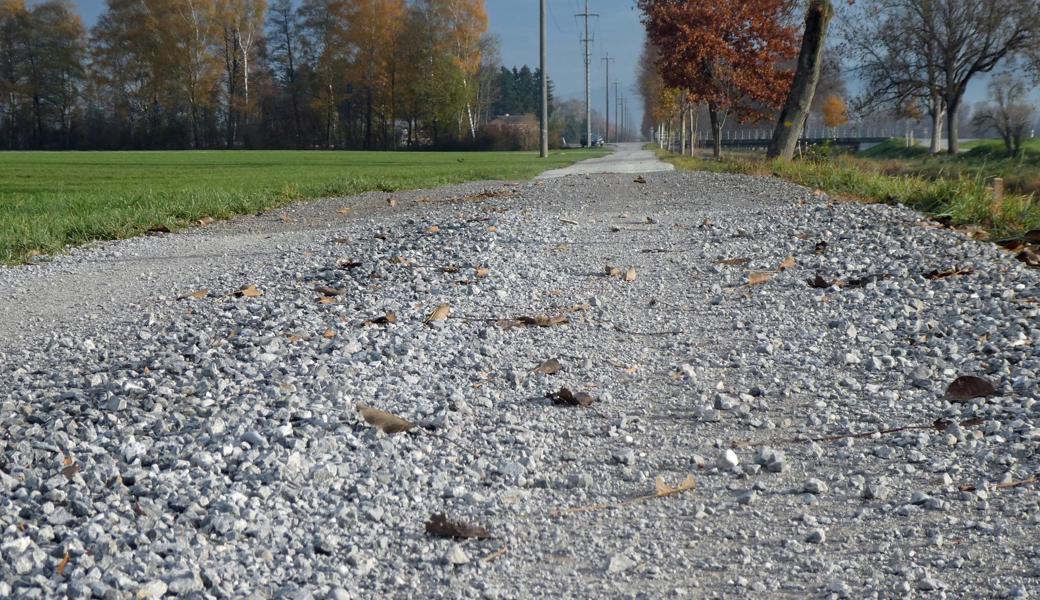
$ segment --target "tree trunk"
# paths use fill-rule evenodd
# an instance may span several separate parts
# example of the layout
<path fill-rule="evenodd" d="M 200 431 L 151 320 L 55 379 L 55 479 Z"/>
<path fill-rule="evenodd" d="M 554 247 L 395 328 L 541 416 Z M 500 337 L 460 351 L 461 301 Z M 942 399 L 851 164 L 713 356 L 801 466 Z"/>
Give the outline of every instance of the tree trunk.
<path fill-rule="evenodd" d="M 709 105 L 709 114 L 713 136 L 713 158 L 716 160 L 721 160 L 722 154 L 722 137 L 723 121 L 716 107 Z"/>
<path fill-rule="evenodd" d="M 823 55 L 828 28 L 834 15 L 834 9 L 830 0 L 810 0 L 810 4 L 807 12 L 805 30 L 792 88 L 777 124 L 767 156 L 771 159 L 792 160 L 797 146 L 800 131 L 808 116 L 820 76 Z"/>
<path fill-rule="evenodd" d="M 43 149 L 43 132 L 42 109 L 42 100 L 39 94 L 35 93 L 34 92 L 32 100 L 34 125 L 34 134 L 35 140 L 34 145 L 36 149 Z"/>
<path fill-rule="evenodd" d="M 373 137 L 372 133 L 373 123 L 373 105 L 372 107 L 373 97 L 372 88 L 370 84 L 366 89 L 366 103 L 365 126 L 365 139 L 364 144 L 365 150 L 372 150 L 373 146 Z"/>
<path fill-rule="evenodd" d="M 960 98 L 952 98 L 947 100 L 947 118 L 948 144 L 947 153 L 955 157 L 958 153 L 959 147 L 959 128 L 957 120 L 959 111 Z"/>
<path fill-rule="evenodd" d="M 941 151 L 941 143 L 944 119 L 945 115 L 942 107 L 942 103 L 941 99 L 933 99 L 931 115 L 932 119 L 932 132 L 930 149 L 932 154 L 939 154 Z"/>
<path fill-rule="evenodd" d="M 680 155 L 685 155 L 686 151 L 687 133 L 687 114 L 685 108 L 682 111 L 681 125 L 680 140 Z"/>

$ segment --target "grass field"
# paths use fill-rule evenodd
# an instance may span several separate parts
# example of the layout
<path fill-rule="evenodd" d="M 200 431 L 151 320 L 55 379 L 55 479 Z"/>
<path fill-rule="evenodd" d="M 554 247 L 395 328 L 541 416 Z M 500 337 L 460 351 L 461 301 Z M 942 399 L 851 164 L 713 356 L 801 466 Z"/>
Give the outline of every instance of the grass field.
<path fill-rule="evenodd" d="M 906 148 L 903 140 L 893 140 L 860 153 L 856 157 L 877 161 L 880 171 L 892 175 L 912 175 L 932 179 L 955 179 L 961 177 L 988 179 L 995 177 L 1003 177 L 1008 191 L 1025 194 L 1040 194 L 1040 140 L 1029 140 L 1024 144 L 1021 156 L 1012 158 L 1008 157 L 1003 143 L 998 140 L 980 140 L 964 143 L 965 152 L 956 157 L 943 154 L 931 155 L 926 147 Z"/>
<path fill-rule="evenodd" d="M 24 152 L 0 153 L 0 263 L 15 264 L 37 254 L 52 254 L 68 246 L 99 240 L 127 238 L 163 225 L 174 231 L 206 216 L 218 219 L 275 208 L 296 200 L 348 195 L 377 190 L 390 191 L 431 187 L 476 180 L 517 180 L 531 178 L 540 172 L 606 153 L 598 150 L 553 151 L 548 159 L 539 159 L 535 153 L 405 153 L 258 151 L 46 153 Z"/>
<path fill-rule="evenodd" d="M 948 219 L 954 224 L 980 226 L 990 231 L 995 239 L 1013 239 L 1027 231 L 1040 229 L 1040 205 L 1033 194 L 1008 193 L 997 211 L 993 210 L 992 193 L 987 189 L 988 178 L 979 173 L 916 173 L 911 170 L 894 172 L 886 160 L 843 155 L 811 157 L 790 162 L 770 162 L 761 157 L 745 154 L 716 161 L 680 156 L 661 150 L 661 156 L 681 169 L 774 176 L 833 194 L 853 197 L 868 201 L 905 204 L 936 217 Z M 905 159 L 910 165 L 915 164 L 914 159 Z"/>

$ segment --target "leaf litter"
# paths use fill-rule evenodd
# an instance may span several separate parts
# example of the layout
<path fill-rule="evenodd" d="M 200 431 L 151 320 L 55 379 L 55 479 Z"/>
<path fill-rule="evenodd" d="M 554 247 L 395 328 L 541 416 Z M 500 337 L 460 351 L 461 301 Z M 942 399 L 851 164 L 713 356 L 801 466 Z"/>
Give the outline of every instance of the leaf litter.
<path fill-rule="evenodd" d="M 434 513 L 425 525 L 425 530 L 427 534 L 435 537 L 449 539 L 469 539 L 486 540 L 491 538 L 491 534 L 485 527 L 457 520 L 451 520 L 443 513 Z"/>

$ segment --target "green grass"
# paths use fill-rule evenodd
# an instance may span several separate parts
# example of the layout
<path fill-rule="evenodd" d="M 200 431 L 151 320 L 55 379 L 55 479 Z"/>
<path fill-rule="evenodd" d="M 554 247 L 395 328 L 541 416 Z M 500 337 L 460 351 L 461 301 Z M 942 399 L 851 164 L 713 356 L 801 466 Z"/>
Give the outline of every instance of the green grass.
<path fill-rule="evenodd" d="M 1029 140 L 1024 144 L 1022 156 L 1009 157 L 1002 142 L 998 140 L 977 140 L 963 144 L 966 152 L 956 157 L 943 154 L 933 156 L 923 147 L 906 149 L 903 140 L 892 140 L 860 153 L 856 156 L 877 161 L 879 169 L 886 174 L 918 176 L 933 180 L 965 177 L 975 179 L 1003 178 L 1008 191 L 1023 194 L 1040 194 L 1040 140 Z"/>
<path fill-rule="evenodd" d="M 659 152 L 663 158 L 680 169 L 757 175 L 778 177 L 832 194 L 868 201 L 905 204 L 934 216 L 949 219 L 954 225 L 976 225 L 990 230 L 996 239 L 1014 238 L 1029 230 L 1040 229 L 1040 205 L 1033 195 L 1007 194 L 999 211 L 993 211 L 992 195 L 987 188 L 987 179 L 980 176 L 971 177 L 963 174 L 934 178 L 921 175 L 888 173 L 879 161 L 848 156 L 817 157 L 789 162 L 768 162 L 761 158 L 746 155 L 718 161 L 678 156 L 668 152 Z"/>
<path fill-rule="evenodd" d="M 492 153 L 403 153 L 258 151 L 45 153 L 24 152 L 0 153 L 0 263 L 17 264 L 36 254 L 53 254 L 70 245 L 136 236 L 161 225 L 175 230 L 207 216 L 219 219 L 275 208 L 297 200 L 348 195 L 377 190 L 390 191 L 425 188 L 476 180 L 519 180 L 587 158 L 604 155 L 604 151 L 572 150 L 552 152 L 548 159 L 539 159 L 535 153 L 512 152 Z"/>

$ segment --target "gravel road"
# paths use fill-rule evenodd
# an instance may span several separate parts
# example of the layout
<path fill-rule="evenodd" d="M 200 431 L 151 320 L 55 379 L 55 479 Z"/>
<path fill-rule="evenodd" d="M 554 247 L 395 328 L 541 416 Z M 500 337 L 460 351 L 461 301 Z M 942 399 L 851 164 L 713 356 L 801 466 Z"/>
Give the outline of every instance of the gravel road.
<path fill-rule="evenodd" d="M 1040 277 L 994 247 L 928 223 L 910 209 L 838 202 L 777 180 L 693 173 L 566 177 L 521 184 L 487 183 L 401 194 L 321 201 L 190 232 L 96 245 L 39 265 L 0 270 L 0 598 L 315 598 L 1026 597 L 1040 590 L 1040 485 L 1020 484 L 1040 472 Z M 491 539 L 443 540 L 425 533 L 432 514 L 488 528 Z M 401 416 L 424 428 L 389 436 L 361 419 L 358 402 Z M 942 398 L 959 375 L 983 376 L 997 387 L 993 397 L 961 401 Z M 546 396 L 565 387 L 596 400 L 591 407 L 557 405 Z M 658 476 L 671 492 L 691 474 L 697 487 L 656 498 Z M 554 375 L 535 370 L 550 358 L 560 363 Z"/>

